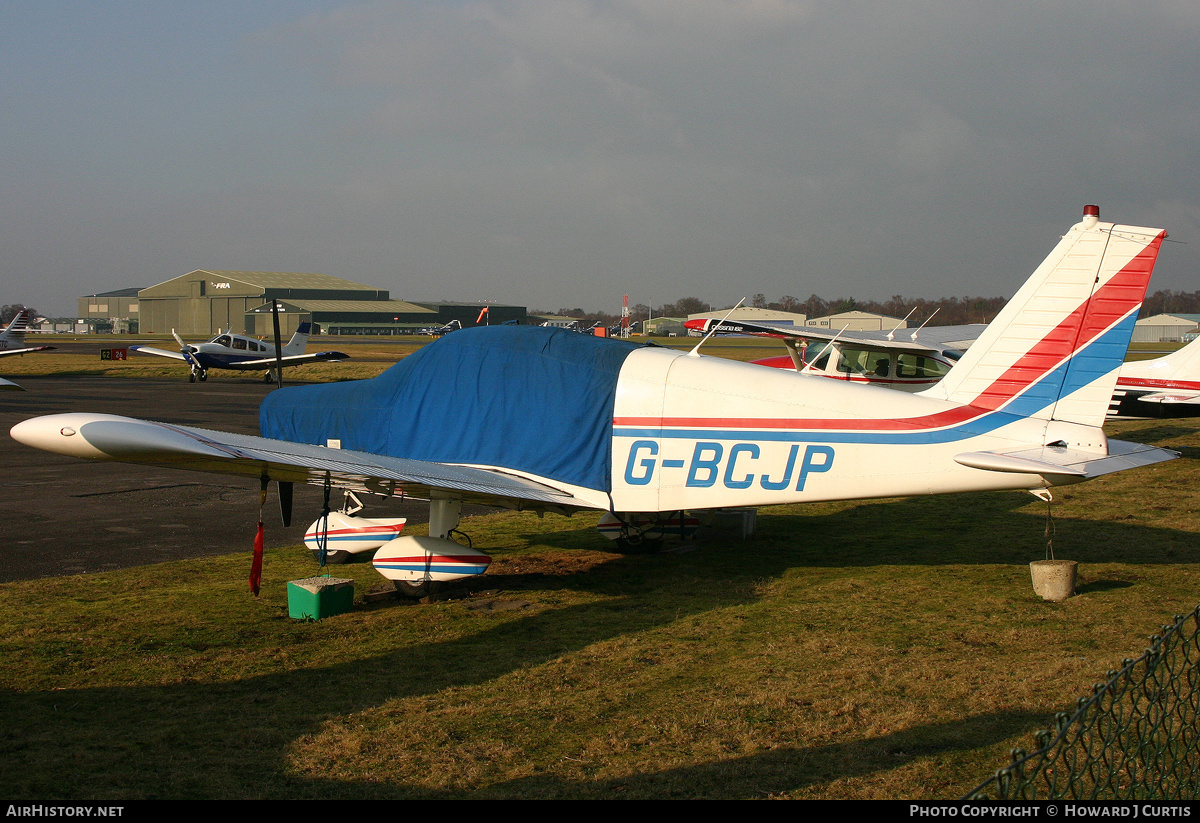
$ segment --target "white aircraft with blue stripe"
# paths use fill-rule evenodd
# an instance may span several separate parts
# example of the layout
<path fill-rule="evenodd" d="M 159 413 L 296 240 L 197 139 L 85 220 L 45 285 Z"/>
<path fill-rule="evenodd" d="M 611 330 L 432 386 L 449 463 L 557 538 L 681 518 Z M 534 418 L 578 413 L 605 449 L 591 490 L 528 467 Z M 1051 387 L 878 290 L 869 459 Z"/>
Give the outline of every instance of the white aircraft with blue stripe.
<path fill-rule="evenodd" d="M 260 406 L 260 438 L 98 414 L 65 414 L 34 418 L 13 426 L 12 436 L 26 444 L 69 455 L 253 476 L 281 483 L 281 498 L 290 499 L 290 483 L 305 482 L 360 492 L 430 500 L 430 538 L 397 537 L 376 550 L 374 567 L 402 588 L 482 572 L 487 558 L 452 541 L 464 501 L 537 511 L 608 511 L 606 531 L 627 545 L 684 525 L 683 511 L 805 502 L 994 490 L 1027 490 L 1045 498 L 1053 487 L 1171 459 L 1175 452 L 1109 439 L 1100 428 L 1164 234 L 1163 230 L 1101 223 L 1091 207 L 943 380 L 917 395 L 790 373 L 734 361 L 538 327 L 477 327 L 444 337 L 371 380 L 288 388 L 271 393 Z"/>
<path fill-rule="evenodd" d="M 265 372 L 265 381 L 269 383 L 273 380 L 271 369 L 276 368 L 277 362 L 274 345 L 252 337 L 227 331 L 216 335 L 208 342 L 192 345 L 186 344 L 173 329 L 172 333 L 180 347 L 179 352 L 139 345 L 128 346 L 130 351 L 170 358 L 186 362 L 190 366 L 189 382 L 206 381 L 209 369 Z M 288 344 L 283 346 L 279 360 L 284 367 L 316 362 L 348 360 L 348 355 L 335 351 L 328 351 L 309 354 L 305 352 L 311 329 L 311 323 L 302 322 Z"/>

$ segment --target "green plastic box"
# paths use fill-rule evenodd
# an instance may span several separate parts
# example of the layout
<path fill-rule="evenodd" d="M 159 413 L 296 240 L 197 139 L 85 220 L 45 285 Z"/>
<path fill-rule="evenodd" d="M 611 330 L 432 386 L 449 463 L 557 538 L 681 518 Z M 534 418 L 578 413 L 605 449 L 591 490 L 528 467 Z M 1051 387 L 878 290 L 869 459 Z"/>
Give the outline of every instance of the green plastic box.
<path fill-rule="evenodd" d="M 332 616 L 352 611 L 354 593 L 353 580 L 333 578 L 327 575 L 289 581 L 288 586 L 288 596 L 289 616 L 294 619 L 305 620 L 319 620 Z"/>

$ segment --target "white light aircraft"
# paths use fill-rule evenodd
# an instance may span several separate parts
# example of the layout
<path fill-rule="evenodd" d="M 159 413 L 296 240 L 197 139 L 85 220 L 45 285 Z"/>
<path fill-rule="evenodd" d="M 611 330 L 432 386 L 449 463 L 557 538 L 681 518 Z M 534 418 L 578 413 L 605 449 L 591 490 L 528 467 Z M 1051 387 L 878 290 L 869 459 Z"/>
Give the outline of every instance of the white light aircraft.
<path fill-rule="evenodd" d="M 0 357 L 23 354 L 54 349 L 54 346 L 27 346 L 25 342 L 25 336 L 32 313 L 27 309 L 21 309 L 0 334 Z M 17 384 L 0 378 L 0 390 L 24 390 Z"/>
<path fill-rule="evenodd" d="M 195 345 L 186 344 L 173 329 L 172 333 L 180 347 L 179 352 L 138 345 L 130 346 L 129 351 L 166 357 L 186 362 L 190 367 L 189 382 L 207 381 L 209 368 L 245 371 L 265 371 L 265 381 L 269 383 L 274 379 L 271 370 L 277 366 L 274 345 L 245 335 L 235 334 L 230 331 L 216 335 L 211 341 Z M 281 363 L 284 367 L 324 361 L 339 361 L 348 359 L 348 355 L 335 351 L 306 354 L 305 350 L 312 325 L 305 322 L 300 324 L 292 338 L 282 349 Z"/>
<path fill-rule="evenodd" d="M 419 333 L 423 335 L 442 336 L 449 333 L 463 328 L 461 321 L 457 319 L 452 319 L 447 323 L 439 327 L 429 327 L 422 329 Z"/>
<path fill-rule="evenodd" d="M 790 354 L 751 361 L 758 365 L 912 392 L 924 391 L 939 381 L 987 326 L 977 325 L 932 327 L 911 332 L 894 329 L 911 340 L 894 340 L 883 332 L 849 331 L 834 332 L 772 323 L 707 319 L 687 321 L 687 328 L 708 334 L 715 326 L 718 334 L 741 334 L 782 339 Z M 1179 351 L 1157 359 L 1125 362 L 1121 367 L 1108 412 L 1109 418 L 1176 418 L 1200 416 L 1200 337 Z M 810 360 L 804 352 L 818 350 Z"/>
<path fill-rule="evenodd" d="M 805 326 L 792 326 L 764 321 L 698 319 L 686 321 L 685 325 L 689 330 L 706 334 L 714 330 L 719 334 L 743 334 L 781 339 L 788 348 L 789 354 L 756 360 L 755 364 L 858 383 L 878 385 L 910 392 L 918 392 L 930 388 L 947 374 L 973 340 L 981 334 L 985 326 L 981 324 L 929 327 L 913 330 L 896 328 L 890 332 L 841 330 L 835 331 Z"/>
<path fill-rule="evenodd" d="M 1121 367 L 1109 412 L 1110 416 L 1142 418 L 1171 418 L 1200 416 L 1200 337 L 1177 351 L 1160 358 L 1127 362 Z"/>
<path fill-rule="evenodd" d="M 918 394 L 802 376 L 730 360 L 535 327 L 483 327 L 448 335 L 370 380 L 287 388 L 272 392 L 260 406 L 260 438 L 108 415 L 81 413 L 50 415 L 17 423 L 10 434 L 25 444 L 68 455 L 250 476 L 280 482 L 281 498 L 291 498 L 291 483 L 303 482 L 387 496 L 403 494 L 430 500 L 429 537 L 397 537 L 375 550 L 374 567 L 401 589 L 483 572 L 489 558 L 452 540 L 464 501 L 535 511 L 602 510 L 619 520 L 614 536 L 632 544 L 647 530 L 685 529 L 682 511 L 989 490 L 1027 490 L 1047 500 L 1051 488 L 1174 458 L 1167 450 L 1107 439 L 1101 426 L 1164 231 L 1102 223 L 1091 210 L 1069 232 L 975 344 L 936 387 Z"/>

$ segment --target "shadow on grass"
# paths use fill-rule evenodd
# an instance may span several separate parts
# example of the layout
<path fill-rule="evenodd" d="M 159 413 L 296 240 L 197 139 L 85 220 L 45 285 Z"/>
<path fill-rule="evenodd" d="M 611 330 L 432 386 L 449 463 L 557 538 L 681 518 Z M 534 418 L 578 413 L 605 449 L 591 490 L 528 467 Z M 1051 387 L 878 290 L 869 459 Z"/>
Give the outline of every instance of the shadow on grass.
<path fill-rule="evenodd" d="M 4 693 L 0 715 L 0 752 L 7 767 L 7 794 L 13 798 L 42 799 L 264 798 L 611 797 L 757 798 L 892 769 L 930 756 L 980 748 L 1044 726 L 1050 713 L 1002 712 L 968 718 L 962 722 L 921 725 L 893 734 L 816 747 L 781 748 L 749 756 L 611 779 L 573 781 L 548 774 L 447 793 L 384 781 L 311 780 L 292 773 L 286 758 L 290 745 L 328 720 L 336 720 L 398 700 L 487 683 L 524 667 L 538 666 L 598 642 L 664 625 L 684 616 L 755 600 L 753 581 L 743 576 L 719 581 L 685 573 L 663 575 L 666 587 L 689 583 L 688 592 L 664 603 L 659 586 L 597 604 L 575 606 L 524 616 L 458 640 L 405 647 L 391 653 L 322 668 L 294 670 L 229 682 L 193 682 L 163 687 L 127 687 Z M 591 576 L 595 592 L 611 594 L 623 575 L 603 569 Z M 778 574 L 782 568 L 769 564 L 761 573 Z M 403 740 L 383 743 L 403 747 Z"/>
<path fill-rule="evenodd" d="M 400 700 L 482 685 L 612 639 L 669 625 L 686 617 L 759 601 L 760 584 L 796 567 L 1026 563 L 1041 556 L 1045 511 L 1017 493 L 914 499 L 851 504 L 821 514 L 763 514 L 758 538 L 744 544 L 720 542 L 686 555 L 614 557 L 597 562 L 584 574 L 540 574 L 531 581 L 543 592 L 565 589 L 602 596 L 599 602 L 555 608 L 545 604 L 454 640 L 403 645 L 389 652 L 318 668 L 303 668 L 304 641 L 258 653 L 281 655 L 279 672 L 216 683 L 198 663 L 194 681 L 169 686 L 77 688 L 32 692 L 6 691 L 0 705 L 0 740 L 9 796 L 36 799 L 443 797 L 449 794 L 387 782 L 313 780 L 294 774 L 288 760 L 289 747 L 324 724 Z M 955 723 L 919 725 L 893 734 L 818 747 L 798 747 L 609 780 L 573 781 L 554 775 L 527 777 L 453 794 L 480 797 L 762 797 L 887 770 L 933 755 L 977 749 L 1044 726 L 1052 708 L 1042 714 L 994 712 Z M 1093 563 L 1195 563 L 1195 533 L 1130 524 L 1127 520 L 1057 519 L 1058 555 Z M 603 545 L 590 529 L 527 534 L 529 540 L 555 549 Z M 1086 591 L 1105 591 L 1129 585 L 1115 579 L 1088 583 Z M 489 586 L 522 581 L 518 576 L 491 581 Z"/>
<path fill-rule="evenodd" d="M 814 747 L 778 748 L 748 756 L 607 779 L 572 781 L 553 775 L 540 775 L 502 782 L 468 792 L 441 792 L 415 786 L 389 786 L 372 783 L 316 781 L 313 786 L 327 796 L 368 797 L 382 799 L 451 799 L 467 797 L 474 799 L 765 799 L 904 767 L 918 760 L 994 745 L 1019 734 L 1032 732 L 1045 726 L 1046 715 L 1013 712 L 975 716 L 959 722 L 926 724 L 888 735 Z M 950 799 L 933 789 L 904 799 Z M 962 794 L 979 784 L 973 783 Z"/>
<path fill-rule="evenodd" d="M 98 799 L 358 796 L 358 787 L 339 792 L 326 785 L 310 785 L 286 772 L 285 755 L 289 743 L 316 730 L 323 721 L 374 708 L 391 701 L 490 682 L 524 667 L 537 666 L 605 640 L 666 625 L 687 615 L 757 599 L 752 578 L 716 579 L 666 563 L 673 569 L 654 570 L 655 558 L 619 559 L 590 573 L 565 577 L 561 584 L 607 597 L 601 602 L 523 614 L 460 639 L 405 646 L 393 652 L 321 668 L 292 670 L 227 682 L 207 682 L 199 671 L 196 682 L 160 687 L 75 688 L 27 693 L 8 690 L 0 703 L 0 750 L 10 778 L 6 787 L 10 797 Z M 783 566 L 768 562 L 759 574 L 781 573 Z M 630 564 L 646 565 L 645 574 L 631 574 Z M 298 645 L 287 652 L 301 659 L 305 649 Z M 394 609 L 400 618 L 408 607 Z"/>

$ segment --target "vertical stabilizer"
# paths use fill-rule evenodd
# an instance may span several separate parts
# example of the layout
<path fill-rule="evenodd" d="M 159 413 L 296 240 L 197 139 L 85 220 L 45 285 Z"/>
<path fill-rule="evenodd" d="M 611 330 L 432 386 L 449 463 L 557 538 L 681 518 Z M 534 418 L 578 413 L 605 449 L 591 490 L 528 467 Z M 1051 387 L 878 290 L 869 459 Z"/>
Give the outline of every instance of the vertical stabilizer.
<path fill-rule="evenodd" d="M 28 328 L 28 322 L 30 318 L 30 311 L 27 309 L 21 309 L 16 315 L 5 329 L 0 334 L 0 338 L 11 343 L 15 344 L 15 347 L 23 347 L 24 343 L 25 333 Z"/>
<path fill-rule="evenodd" d="M 282 354 L 286 356 L 291 356 L 305 353 L 311 328 L 310 322 L 302 322 L 293 336 L 284 347 Z"/>
<path fill-rule="evenodd" d="M 944 379 L 924 394 L 987 409 L 1003 409 L 1025 416 L 1101 426 L 1165 232 L 1160 229 L 1100 223 L 1098 207 L 1087 206 L 1083 220 L 1074 226 Z"/>

